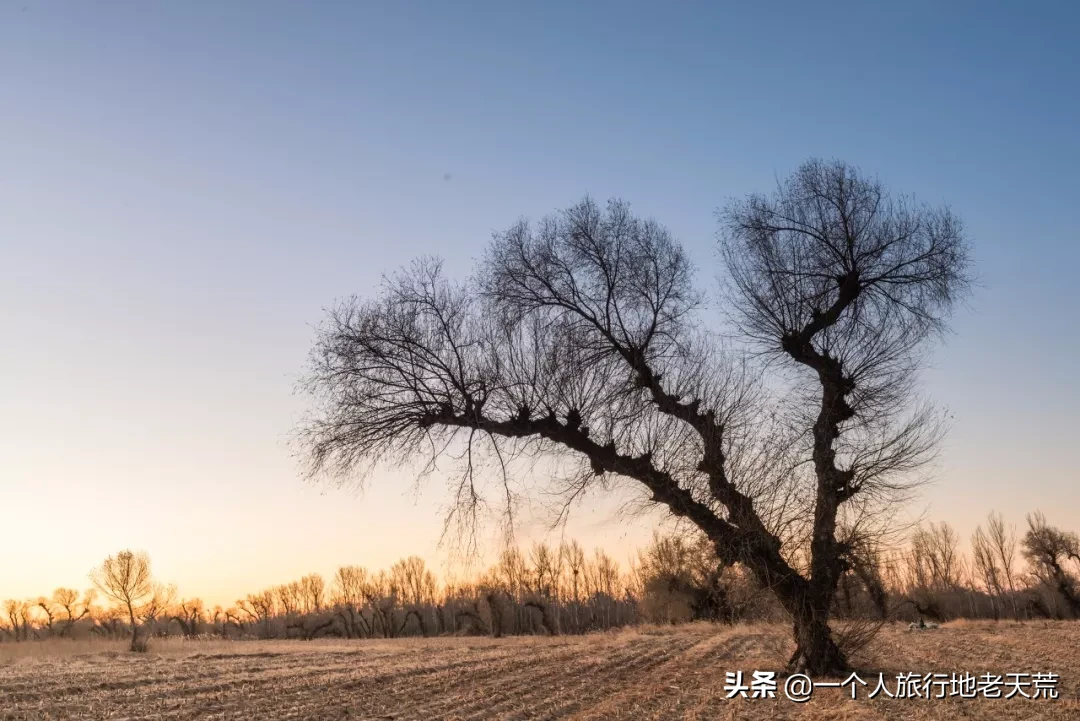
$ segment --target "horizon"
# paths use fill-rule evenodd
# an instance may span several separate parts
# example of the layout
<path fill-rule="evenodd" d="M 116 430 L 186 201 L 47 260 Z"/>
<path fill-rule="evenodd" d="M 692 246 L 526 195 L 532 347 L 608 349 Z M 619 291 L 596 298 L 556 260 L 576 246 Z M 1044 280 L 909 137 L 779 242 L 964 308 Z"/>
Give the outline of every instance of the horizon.
<path fill-rule="evenodd" d="M 344 562 L 332 567 L 313 567 L 294 576 L 270 579 L 233 596 L 189 592 L 171 581 L 167 573 L 161 573 L 147 549 L 123 547 L 109 553 L 111 557 L 121 552 L 146 553 L 149 557 L 154 583 L 167 590 L 173 602 L 201 600 L 207 610 L 219 607 L 224 610 L 234 609 L 250 595 L 276 589 L 310 574 L 317 574 L 326 582 L 327 598 L 331 598 L 335 585 L 335 576 L 341 567 L 359 566 L 375 575 L 389 574 L 393 565 L 412 557 L 421 558 L 427 570 L 433 574 L 438 590 L 443 591 L 452 586 L 478 583 L 499 564 L 501 556 L 506 551 L 518 552 L 527 560 L 534 544 L 544 544 L 557 553 L 561 553 L 562 545 L 577 543 L 577 539 L 569 536 L 555 537 L 546 536 L 536 539 L 498 544 L 493 554 L 475 556 L 470 560 L 456 564 L 444 560 L 441 566 L 434 565 L 431 559 L 415 554 L 402 555 L 381 566 L 372 566 L 358 562 Z M 648 532 L 657 534 L 620 550 L 626 551 L 626 558 L 601 545 L 593 546 L 581 545 L 587 563 L 591 563 L 597 553 L 601 553 L 614 562 L 624 582 L 632 574 L 640 559 L 638 554 L 646 551 L 654 537 L 670 538 L 681 533 L 670 525 L 661 524 Z M 83 584 L 58 583 L 39 592 L 17 597 L 0 595 L 0 600 L 31 601 L 50 597 L 53 591 L 63 588 L 76 590 L 81 594 L 94 591 L 99 609 L 102 597 L 92 578 L 93 574 L 104 560 L 104 556 L 85 574 Z M 972 565 L 970 537 L 959 536 L 958 543 L 960 573 L 963 582 L 977 589 L 980 582 Z M 906 536 L 903 542 L 883 549 L 889 556 L 886 565 L 896 564 L 901 568 L 908 560 L 894 554 L 906 554 L 910 549 Z M 1026 524 L 1014 523 L 1002 513 L 1006 529 L 1019 547 L 1025 532 Z M 1020 575 L 1026 572 L 1031 563 L 1020 552 L 1015 559 Z M 944 524 L 955 530 L 947 521 L 924 519 L 929 524 Z M 977 526 L 986 530 L 985 518 Z M 1025 517 L 1039 511 L 1030 511 Z"/>
<path fill-rule="evenodd" d="M 0 240 L 8 276 L 0 288 L 6 353 L 0 369 L 7 411 L 0 426 L 0 545 L 11 550 L 0 576 L 0 598 L 35 598 L 60 586 L 87 589 L 91 568 L 125 547 L 149 553 L 157 577 L 186 595 L 225 606 L 249 592 L 353 563 L 375 570 L 416 554 L 442 579 L 453 555 L 438 543 L 448 493 L 438 472 L 416 490 L 408 469 L 385 469 L 363 491 L 303 480 L 287 440 L 310 403 L 294 391 L 326 308 L 353 294 L 373 298 L 381 277 L 422 255 L 441 255 L 451 277 L 465 278 L 495 232 L 523 217 L 535 220 L 588 194 L 599 200 L 619 196 L 672 230 L 697 265 L 697 287 L 712 293 L 718 271 L 715 211 L 730 199 L 767 191 L 808 157 L 840 158 L 880 178 L 892 190 L 951 207 L 965 222 L 980 283 L 923 376 L 924 394 L 950 411 L 951 425 L 932 485 L 923 489 L 911 513 L 953 525 L 964 543 L 993 509 L 1022 532 L 1025 514 L 1042 510 L 1050 524 L 1073 530 L 1080 512 L 1071 428 L 1080 428 L 1080 389 L 1071 360 L 1080 352 L 1072 271 L 1080 264 L 1080 223 L 1070 211 L 1080 190 L 1073 168 L 1080 159 L 1080 98 L 1062 89 L 1080 82 L 1080 52 L 1069 36 L 1080 11 L 1062 3 L 1016 8 L 939 5 L 736 8 L 551 3 L 546 12 L 482 2 L 459 7 L 325 3 L 309 9 L 281 2 L 177 5 L 117 2 L 92 6 L 45 1 L 0 7 L 0 93 L 9 111 L 0 116 Z M 575 509 L 564 534 L 619 561 L 648 541 L 661 518 L 620 514 L 622 496 L 594 497 Z M 544 539 L 548 513 L 538 499 L 525 509 L 517 536 L 525 544 Z M 493 559 L 500 536 L 495 522 L 484 529 L 480 566 Z"/>

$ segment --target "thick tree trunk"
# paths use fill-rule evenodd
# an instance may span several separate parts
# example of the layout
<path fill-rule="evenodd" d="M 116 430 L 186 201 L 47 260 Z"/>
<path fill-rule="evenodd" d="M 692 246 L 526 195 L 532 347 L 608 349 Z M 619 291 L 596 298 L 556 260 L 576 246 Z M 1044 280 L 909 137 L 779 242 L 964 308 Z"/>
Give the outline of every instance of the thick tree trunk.
<path fill-rule="evenodd" d="M 789 662 L 789 670 L 795 673 L 802 673 L 814 677 L 843 674 L 847 668 L 847 660 L 833 639 L 828 624 L 828 613 L 816 612 L 809 609 L 795 616 L 794 633 L 797 647 Z"/>
<path fill-rule="evenodd" d="M 129 613 L 129 620 L 131 627 L 131 633 L 130 650 L 134 652 L 138 651 L 138 629 L 132 605 L 129 602 L 127 605 Z"/>

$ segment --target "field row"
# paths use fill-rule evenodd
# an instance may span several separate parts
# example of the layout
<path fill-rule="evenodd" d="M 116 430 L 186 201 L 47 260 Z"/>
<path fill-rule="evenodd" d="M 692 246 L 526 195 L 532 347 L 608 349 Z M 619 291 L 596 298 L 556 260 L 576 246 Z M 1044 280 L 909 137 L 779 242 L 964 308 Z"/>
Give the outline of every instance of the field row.
<path fill-rule="evenodd" d="M 890 627 L 857 662 L 863 672 L 937 671 L 1059 673 L 1061 700 L 850 700 L 829 689 L 804 704 L 778 699 L 727 700 L 724 688 L 725 671 L 778 670 L 790 649 L 784 628 L 759 626 L 729 628 L 698 626 L 575 637 L 486 639 L 456 638 L 378 642 L 202 642 L 158 645 L 146 656 L 101 649 L 69 654 L 44 650 L 37 655 L 0 661 L 0 718 L 5 719 L 241 719 L 392 719 L 399 721 L 510 719 L 818 719 L 943 719 L 969 716 L 982 719 L 1079 719 L 1080 624 L 968 624 L 914 634 Z"/>

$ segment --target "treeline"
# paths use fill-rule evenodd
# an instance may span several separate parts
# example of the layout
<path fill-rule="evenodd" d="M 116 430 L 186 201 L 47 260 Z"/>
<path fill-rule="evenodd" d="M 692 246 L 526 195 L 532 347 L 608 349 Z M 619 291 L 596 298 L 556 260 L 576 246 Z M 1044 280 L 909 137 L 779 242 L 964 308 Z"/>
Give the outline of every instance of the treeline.
<path fill-rule="evenodd" d="M 207 607 L 199 598 L 178 598 L 175 589 L 154 582 L 147 556 L 126 551 L 109 558 L 91 575 L 95 587 L 83 593 L 62 587 L 46 598 L 4 601 L 0 641 L 95 635 L 108 638 L 130 637 L 134 649 L 144 648 L 149 637 L 171 635 L 235 638 L 386 638 L 443 635 L 581 634 L 644 622 L 675 623 L 698 620 L 728 623 L 746 620 L 781 620 L 785 616 L 776 601 L 741 566 L 723 566 L 703 535 L 658 535 L 625 569 L 601 549 L 587 555 L 577 542 L 506 549 L 495 564 L 470 582 L 440 582 L 420 557 L 405 558 L 386 570 L 372 571 L 360 566 L 341 566 L 329 580 L 315 573 L 247 595 L 230 607 Z M 888 551 L 865 540 L 851 546 L 835 602 L 835 613 L 840 619 L 991 618 L 1080 618 L 1080 542 L 1075 534 L 1050 526 L 1041 514 L 1030 515 L 1022 538 L 995 513 L 972 534 L 970 555 L 962 552 L 959 535 L 945 522 L 915 528 L 903 549 Z"/>
<path fill-rule="evenodd" d="M 495 564 L 469 582 L 439 581 L 422 559 L 410 556 L 379 572 L 358 566 L 342 566 L 328 579 L 316 573 L 248 594 L 228 607 L 208 607 L 201 599 L 178 597 L 176 589 L 153 581 L 147 556 L 126 551 L 111 557 L 91 574 L 95 587 L 83 593 L 60 587 L 50 597 L 4 601 L 0 640 L 17 641 L 54 637 L 98 636 L 108 638 L 132 637 L 132 648 L 142 646 L 147 638 L 165 635 L 311 639 L 323 636 L 354 638 L 449 635 L 577 634 L 616 628 L 645 621 L 671 623 L 697 619 L 729 622 L 759 616 L 768 598 L 742 569 L 721 567 L 704 538 L 659 535 L 626 569 L 600 548 L 588 555 L 577 541 L 554 546 L 543 543 L 504 551 Z"/>
<path fill-rule="evenodd" d="M 892 554 L 877 554 L 871 567 L 872 575 L 860 585 L 877 613 L 892 613 L 903 618 L 926 617 L 940 621 L 962 618 L 1027 620 L 1032 619 L 1080 619 L 1080 538 L 1074 533 L 1049 525 L 1041 512 L 1027 516 L 1027 527 L 1022 537 L 1018 537 L 1016 529 L 1007 525 L 1000 514 L 990 513 L 984 526 L 980 524 L 970 538 L 970 553 L 962 553 L 959 535 L 945 522 L 915 528 L 905 550 Z M 849 574 L 841 588 L 842 594 L 858 574 Z M 888 594 L 882 603 L 881 585 Z M 851 610 L 853 606 L 841 604 L 841 610 Z"/>

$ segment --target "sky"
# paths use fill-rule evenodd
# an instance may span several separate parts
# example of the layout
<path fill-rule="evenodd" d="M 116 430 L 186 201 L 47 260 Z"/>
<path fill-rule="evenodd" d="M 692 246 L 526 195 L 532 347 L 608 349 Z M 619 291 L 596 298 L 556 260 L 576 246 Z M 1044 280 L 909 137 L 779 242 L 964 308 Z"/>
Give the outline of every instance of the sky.
<path fill-rule="evenodd" d="M 1042 508 L 1050 522 L 1080 531 L 1076 441 L 1080 421 L 1078 269 L 1080 176 L 1080 7 L 1068 2 L 771 3 L 507 2 L 82 2 L 0 1 L 0 556 L 0 598 L 38 596 L 60 585 L 86 588 L 91 567 L 128 546 L 149 552 L 157 575 L 186 594 L 225 604 L 249 591 L 349 562 L 379 568 L 413 553 L 446 570 L 447 550 L 438 544 L 444 495 L 438 477 L 416 490 L 408 473 L 387 469 L 363 491 L 303 481 L 287 441 L 307 403 L 293 392 L 325 308 L 347 295 L 374 293 L 381 277 L 420 255 L 440 254 L 452 274 L 467 274 L 495 230 L 566 207 L 585 195 L 628 199 L 637 212 L 664 222 L 691 252 L 706 288 L 716 275 L 715 210 L 731 198 L 766 190 L 809 156 L 844 159 L 929 203 L 946 203 L 964 220 L 973 244 L 980 284 L 924 378 L 926 392 L 956 416 L 935 481 L 919 499 L 929 518 L 949 520 L 965 537 L 992 508 L 1021 525 L 1026 512 Z M 655 518 L 622 519 L 600 502 L 579 509 L 566 532 L 623 560 L 649 533 Z M 541 537 L 541 524 L 527 516 L 522 538 Z"/>

